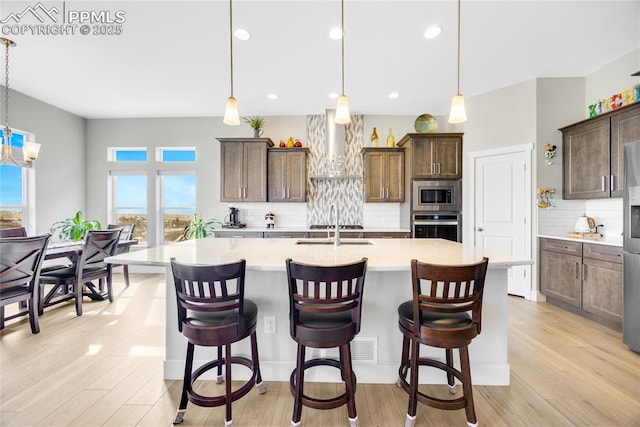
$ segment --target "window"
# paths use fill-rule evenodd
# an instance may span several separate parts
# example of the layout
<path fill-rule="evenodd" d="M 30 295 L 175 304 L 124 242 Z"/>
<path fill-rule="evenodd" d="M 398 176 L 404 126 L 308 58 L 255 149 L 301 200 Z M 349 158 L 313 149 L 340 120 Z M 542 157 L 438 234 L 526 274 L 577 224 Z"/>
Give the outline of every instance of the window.
<path fill-rule="evenodd" d="M 184 233 L 185 228 L 189 223 L 196 211 L 196 178 L 194 173 L 190 171 L 177 171 L 167 172 L 163 171 L 159 173 L 161 193 L 161 212 L 163 228 L 163 242 L 167 243 L 178 241 Z"/>
<path fill-rule="evenodd" d="M 147 201 L 147 176 L 141 173 L 112 172 L 112 180 L 114 200 L 114 207 L 116 222 L 118 224 L 135 224 L 133 239 L 143 242 L 147 242 L 147 226 L 148 222 Z"/>
<path fill-rule="evenodd" d="M 157 148 L 157 157 L 158 161 L 163 162 L 196 162 L 196 152 L 195 148 L 188 147 L 186 148 Z"/>
<path fill-rule="evenodd" d="M 0 228 L 20 227 L 25 225 L 25 204 L 24 200 L 25 190 L 25 169 L 21 167 L 12 165 L 0 165 Z M 24 134 L 13 131 L 12 136 L 12 145 L 14 149 L 21 149 L 24 141 Z M 0 138 L 4 138 L 4 132 L 0 129 Z"/>
<path fill-rule="evenodd" d="M 118 162 L 147 162 L 147 149 L 143 147 L 142 148 L 134 147 L 129 148 L 110 148 L 108 151 L 108 160 Z"/>

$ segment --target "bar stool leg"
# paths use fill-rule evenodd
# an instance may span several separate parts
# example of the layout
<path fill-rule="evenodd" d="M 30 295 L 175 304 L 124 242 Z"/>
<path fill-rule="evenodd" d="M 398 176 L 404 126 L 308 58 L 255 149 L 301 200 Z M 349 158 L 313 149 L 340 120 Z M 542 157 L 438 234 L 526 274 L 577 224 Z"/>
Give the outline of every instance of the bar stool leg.
<path fill-rule="evenodd" d="M 305 347 L 298 343 L 297 362 L 295 376 L 295 385 L 294 406 L 291 423 L 292 427 L 295 427 L 300 425 L 302 407 L 302 400 L 304 379 Z"/>
<path fill-rule="evenodd" d="M 229 427 L 233 424 L 232 417 L 232 401 L 231 397 L 232 389 L 231 366 L 231 346 L 232 345 L 228 344 L 224 346 L 225 348 L 225 377 L 226 385 L 225 383 L 226 391 L 226 409 L 225 426 Z"/>
<path fill-rule="evenodd" d="M 182 422 L 187 408 L 188 401 L 187 392 L 191 385 L 191 380 L 193 361 L 194 351 L 195 345 L 189 342 L 187 346 L 187 351 L 185 363 L 185 367 L 182 392 L 179 407 L 173 422 L 173 424 L 178 424 Z"/>
<path fill-rule="evenodd" d="M 221 384 L 224 382 L 224 378 L 222 374 L 222 361 L 223 357 L 222 350 L 222 346 L 218 346 L 217 349 L 217 358 L 219 362 L 218 366 L 217 367 L 217 373 L 216 384 Z"/>
<path fill-rule="evenodd" d="M 409 358 L 410 344 L 410 340 L 407 336 L 403 334 L 403 342 L 401 360 L 400 366 L 402 366 L 408 362 Z M 399 374 L 398 381 L 397 379 L 396 384 L 397 388 L 402 386 L 402 382 Z"/>
<path fill-rule="evenodd" d="M 465 411 L 467 419 L 467 423 L 469 427 L 476 427 L 478 425 L 475 412 L 472 388 L 470 367 L 468 351 L 468 346 L 460 347 L 459 351 L 461 364 L 462 382 L 464 397 L 466 402 Z"/>
<path fill-rule="evenodd" d="M 341 371 L 345 384 L 346 391 L 348 398 L 347 402 L 348 418 L 350 427 L 359 427 L 359 422 L 356 410 L 354 380 L 351 359 L 350 343 L 340 346 L 340 358 L 343 363 Z"/>
<path fill-rule="evenodd" d="M 252 358 L 254 369 L 256 373 L 256 386 L 260 394 L 264 394 L 267 390 L 265 385 L 262 380 L 259 362 L 257 340 L 257 336 L 254 331 L 251 335 L 251 344 Z"/>
<path fill-rule="evenodd" d="M 454 376 L 451 372 L 447 371 L 447 379 L 448 389 L 450 394 L 455 394 L 455 380 Z M 446 353 L 446 363 L 448 367 L 453 368 L 453 350 L 449 348 L 445 349 Z"/>
<path fill-rule="evenodd" d="M 417 341 L 411 340 L 411 357 L 409 401 L 408 409 L 404 427 L 413 427 L 415 424 L 417 408 L 418 379 L 419 361 L 419 347 L 420 345 Z"/>

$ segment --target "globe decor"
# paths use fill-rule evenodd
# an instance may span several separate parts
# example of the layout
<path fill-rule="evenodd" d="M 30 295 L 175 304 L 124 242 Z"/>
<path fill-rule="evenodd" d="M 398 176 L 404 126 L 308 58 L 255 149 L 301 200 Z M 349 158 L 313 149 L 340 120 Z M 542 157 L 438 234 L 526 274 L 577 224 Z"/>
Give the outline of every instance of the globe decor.
<path fill-rule="evenodd" d="M 416 132 L 421 133 L 429 133 L 436 132 L 438 128 L 437 120 L 430 114 L 422 114 L 416 118 L 414 126 Z"/>

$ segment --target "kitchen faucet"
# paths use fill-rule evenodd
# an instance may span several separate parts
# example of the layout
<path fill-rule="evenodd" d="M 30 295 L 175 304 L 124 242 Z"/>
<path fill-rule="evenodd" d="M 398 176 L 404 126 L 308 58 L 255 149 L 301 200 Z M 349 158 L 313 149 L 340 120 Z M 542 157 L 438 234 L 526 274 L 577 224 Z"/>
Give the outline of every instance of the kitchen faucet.
<path fill-rule="evenodd" d="M 338 208 L 336 203 L 332 204 L 331 203 L 329 217 L 331 217 L 331 211 L 335 209 L 335 221 L 334 240 L 334 246 L 340 246 L 340 230 L 339 213 Z"/>

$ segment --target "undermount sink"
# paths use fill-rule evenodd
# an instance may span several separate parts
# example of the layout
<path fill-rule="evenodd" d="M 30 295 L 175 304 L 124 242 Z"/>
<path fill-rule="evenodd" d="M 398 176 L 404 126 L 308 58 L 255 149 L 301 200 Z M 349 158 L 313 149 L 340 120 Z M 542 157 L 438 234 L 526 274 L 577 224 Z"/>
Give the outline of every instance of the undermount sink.
<path fill-rule="evenodd" d="M 300 239 L 295 242 L 296 245 L 334 245 L 334 239 L 319 239 L 315 238 L 313 239 Z M 340 245 L 373 245 L 374 242 L 364 239 L 340 239 Z"/>

